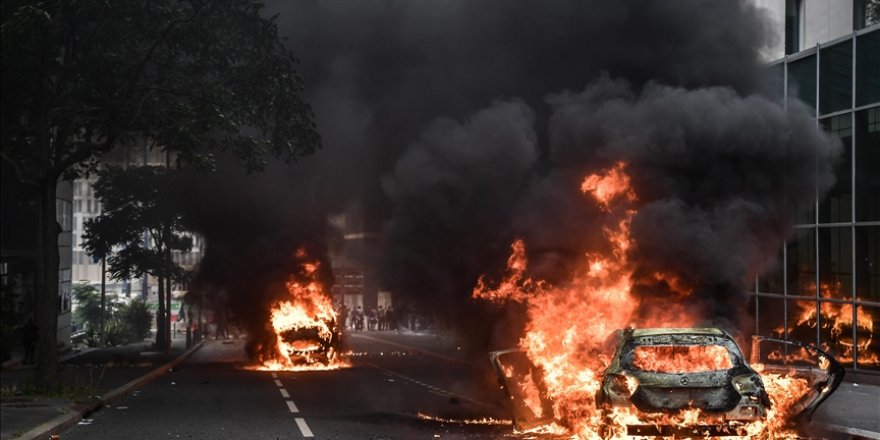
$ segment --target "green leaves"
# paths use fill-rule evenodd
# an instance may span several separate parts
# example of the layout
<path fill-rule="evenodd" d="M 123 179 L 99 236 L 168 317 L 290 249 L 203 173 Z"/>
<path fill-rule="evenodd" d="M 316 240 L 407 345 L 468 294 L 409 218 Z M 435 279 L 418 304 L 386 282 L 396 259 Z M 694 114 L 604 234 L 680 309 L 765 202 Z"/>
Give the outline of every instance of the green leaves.
<path fill-rule="evenodd" d="M 108 270 L 114 279 L 133 278 L 145 273 L 181 281 L 187 277 L 184 270 L 169 260 L 170 252 L 188 252 L 192 246 L 192 238 L 183 232 L 182 220 L 175 208 L 166 202 L 168 195 L 176 189 L 176 171 L 158 167 L 147 166 L 124 169 L 117 167 L 108 167 L 99 171 L 99 177 L 94 186 L 96 195 L 103 205 L 103 214 L 85 223 L 84 246 L 90 255 L 107 256 Z M 148 239 L 145 244 L 145 231 Z"/>
<path fill-rule="evenodd" d="M 269 154 L 290 162 L 315 151 L 321 145 L 310 107 L 302 98 L 302 82 L 294 68 L 295 59 L 279 40 L 274 20 L 261 17 L 261 3 L 249 0 L 214 0 L 210 2 L 162 0 L 145 3 L 132 0 L 107 1 L 95 0 L 30 2 L 11 0 L 2 7 L 3 92 L 2 97 L 2 144 L 4 164 L 14 168 L 22 180 L 48 174 L 57 176 L 112 149 L 120 140 L 149 140 L 176 153 L 182 161 L 211 169 L 214 151 L 231 151 L 249 171 L 261 171 Z"/>

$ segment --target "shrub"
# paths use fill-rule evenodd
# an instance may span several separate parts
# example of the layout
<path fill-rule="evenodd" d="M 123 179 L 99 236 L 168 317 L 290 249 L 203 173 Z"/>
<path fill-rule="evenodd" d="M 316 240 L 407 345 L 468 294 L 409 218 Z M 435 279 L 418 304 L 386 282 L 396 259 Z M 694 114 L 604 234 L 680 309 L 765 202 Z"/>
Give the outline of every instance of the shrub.
<path fill-rule="evenodd" d="M 128 338 L 132 341 L 139 341 L 144 339 L 150 335 L 153 319 L 153 315 L 150 311 L 145 301 L 138 299 L 134 299 L 129 304 L 121 307 L 118 314 L 120 321 L 127 327 Z"/>

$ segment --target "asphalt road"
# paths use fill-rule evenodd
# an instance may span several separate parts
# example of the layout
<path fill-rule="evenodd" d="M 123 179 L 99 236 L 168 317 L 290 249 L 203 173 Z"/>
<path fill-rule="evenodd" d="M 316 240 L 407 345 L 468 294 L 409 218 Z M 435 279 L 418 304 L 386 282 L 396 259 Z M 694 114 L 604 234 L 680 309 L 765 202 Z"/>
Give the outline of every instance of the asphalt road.
<path fill-rule="evenodd" d="M 438 339 L 401 340 L 393 335 L 370 335 L 366 337 L 351 334 L 347 339 L 353 354 L 351 367 L 334 371 L 276 372 L 246 370 L 243 341 L 212 341 L 197 352 L 176 371 L 169 373 L 132 395 L 115 402 L 112 407 L 102 409 L 62 435 L 62 439 L 154 439 L 167 438 L 200 439 L 431 439 L 518 438 L 504 419 L 488 424 L 470 424 L 463 421 L 487 417 L 503 419 L 506 412 L 499 406 L 502 397 L 485 360 L 464 361 L 454 355 L 449 346 Z M 423 350 L 409 350 L 394 342 L 419 345 Z M 433 348 L 446 354 L 438 356 L 428 353 Z M 386 343 L 375 337 L 392 339 Z"/>

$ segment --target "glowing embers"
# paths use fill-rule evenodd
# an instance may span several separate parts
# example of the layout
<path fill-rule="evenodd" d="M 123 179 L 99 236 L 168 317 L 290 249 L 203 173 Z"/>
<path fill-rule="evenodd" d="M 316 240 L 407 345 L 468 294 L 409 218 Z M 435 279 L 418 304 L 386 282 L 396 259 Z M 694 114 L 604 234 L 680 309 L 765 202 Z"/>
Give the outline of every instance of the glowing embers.
<path fill-rule="evenodd" d="M 349 366 L 348 362 L 340 358 L 340 331 L 337 325 L 337 315 L 330 298 L 317 278 L 319 262 L 303 262 L 298 273 L 291 275 L 286 285 L 288 297 L 275 302 L 271 308 L 270 321 L 274 345 L 262 349 L 259 356 L 260 365 L 257 369 L 266 370 L 331 370 Z M 305 249 L 299 249 L 296 254 L 298 260 L 306 258 Z"/>
<path fill-rule="evenodd" d="M 689 373 L 724 370 L 728 370 L 733 366 L 728 352 L 725 347 L 717 345 L 646 345 L 644 346 L 636 346 L 633 355 L 633 367 L 643 371 L 673 373 Z"/>

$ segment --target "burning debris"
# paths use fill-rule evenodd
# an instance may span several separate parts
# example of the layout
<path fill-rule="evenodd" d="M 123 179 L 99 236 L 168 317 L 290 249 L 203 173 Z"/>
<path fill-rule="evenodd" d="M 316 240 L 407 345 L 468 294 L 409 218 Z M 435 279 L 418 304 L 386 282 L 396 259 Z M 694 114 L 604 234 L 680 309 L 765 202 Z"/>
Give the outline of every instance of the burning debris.
<path fill-rule="evenodd" d="M 256 351 L 261 370 L 312 370 L 335 369 L 349 366 L 340 356 L 341 344 L 341 336 L 337 321 L 337 313 L 333 306 L 332 300 L 316 277 L 321 263 L 314 261 L 305 261 L 307 257 L 305 249 L 301 248 L 296 251 L 296 259 L 303 261 L 300 272 L 291 276 L 286 285 L 288 297 L 276 301 L 272 306 L 269 324 L 271 337 L 257 343 Z"/>
<path fill-rule="evenodd" d="M 519 349 L 493 353 L 493 361 L 513 401 L 514 419 L 519 429 L 533 429 L 556 422 L 578 438 L 619 438 L 628 435 L 766 435 L 777 438 L 798 436 L 791 423 L 795 417 L 809 407 L 811 412 L 838 384 L 843 374 L 835 360 L 819 351 L 820 368 L 802 371 L 792 368 L 773 370 L 762 364 L 754 370 L 749 367 L 733 338 L 718 329 L 688 328 L 714 318 L 682 305 L 693 290 L 673 274 L 654 273 L 646 280 L 636 276 L 630 254 L 637 245 L 630 233 L 638 199 L 631 186 L 626 163 L 620 162 L 605 171 L 587 176 L 580 187 L 583 193 L 591 196 L 609 219 L 603 230 L 607 252 L 588 252 L 581 267 L 567 284 L 556 286 L 526 277 L 527 261 L 524 241 L 514 241 L 506 278 L 495 284 L 481 276 L 472 297 L 498 302 L 515 301 L 526 305 L 527 321 Z M 662 299 L 634 295 L 635 284 L 651 285 L 662 282 L 675 296 Z M 684 426 L 687 433 L 669 429 Z M 607 335 L 618 335 L 610 343 Z"/>

